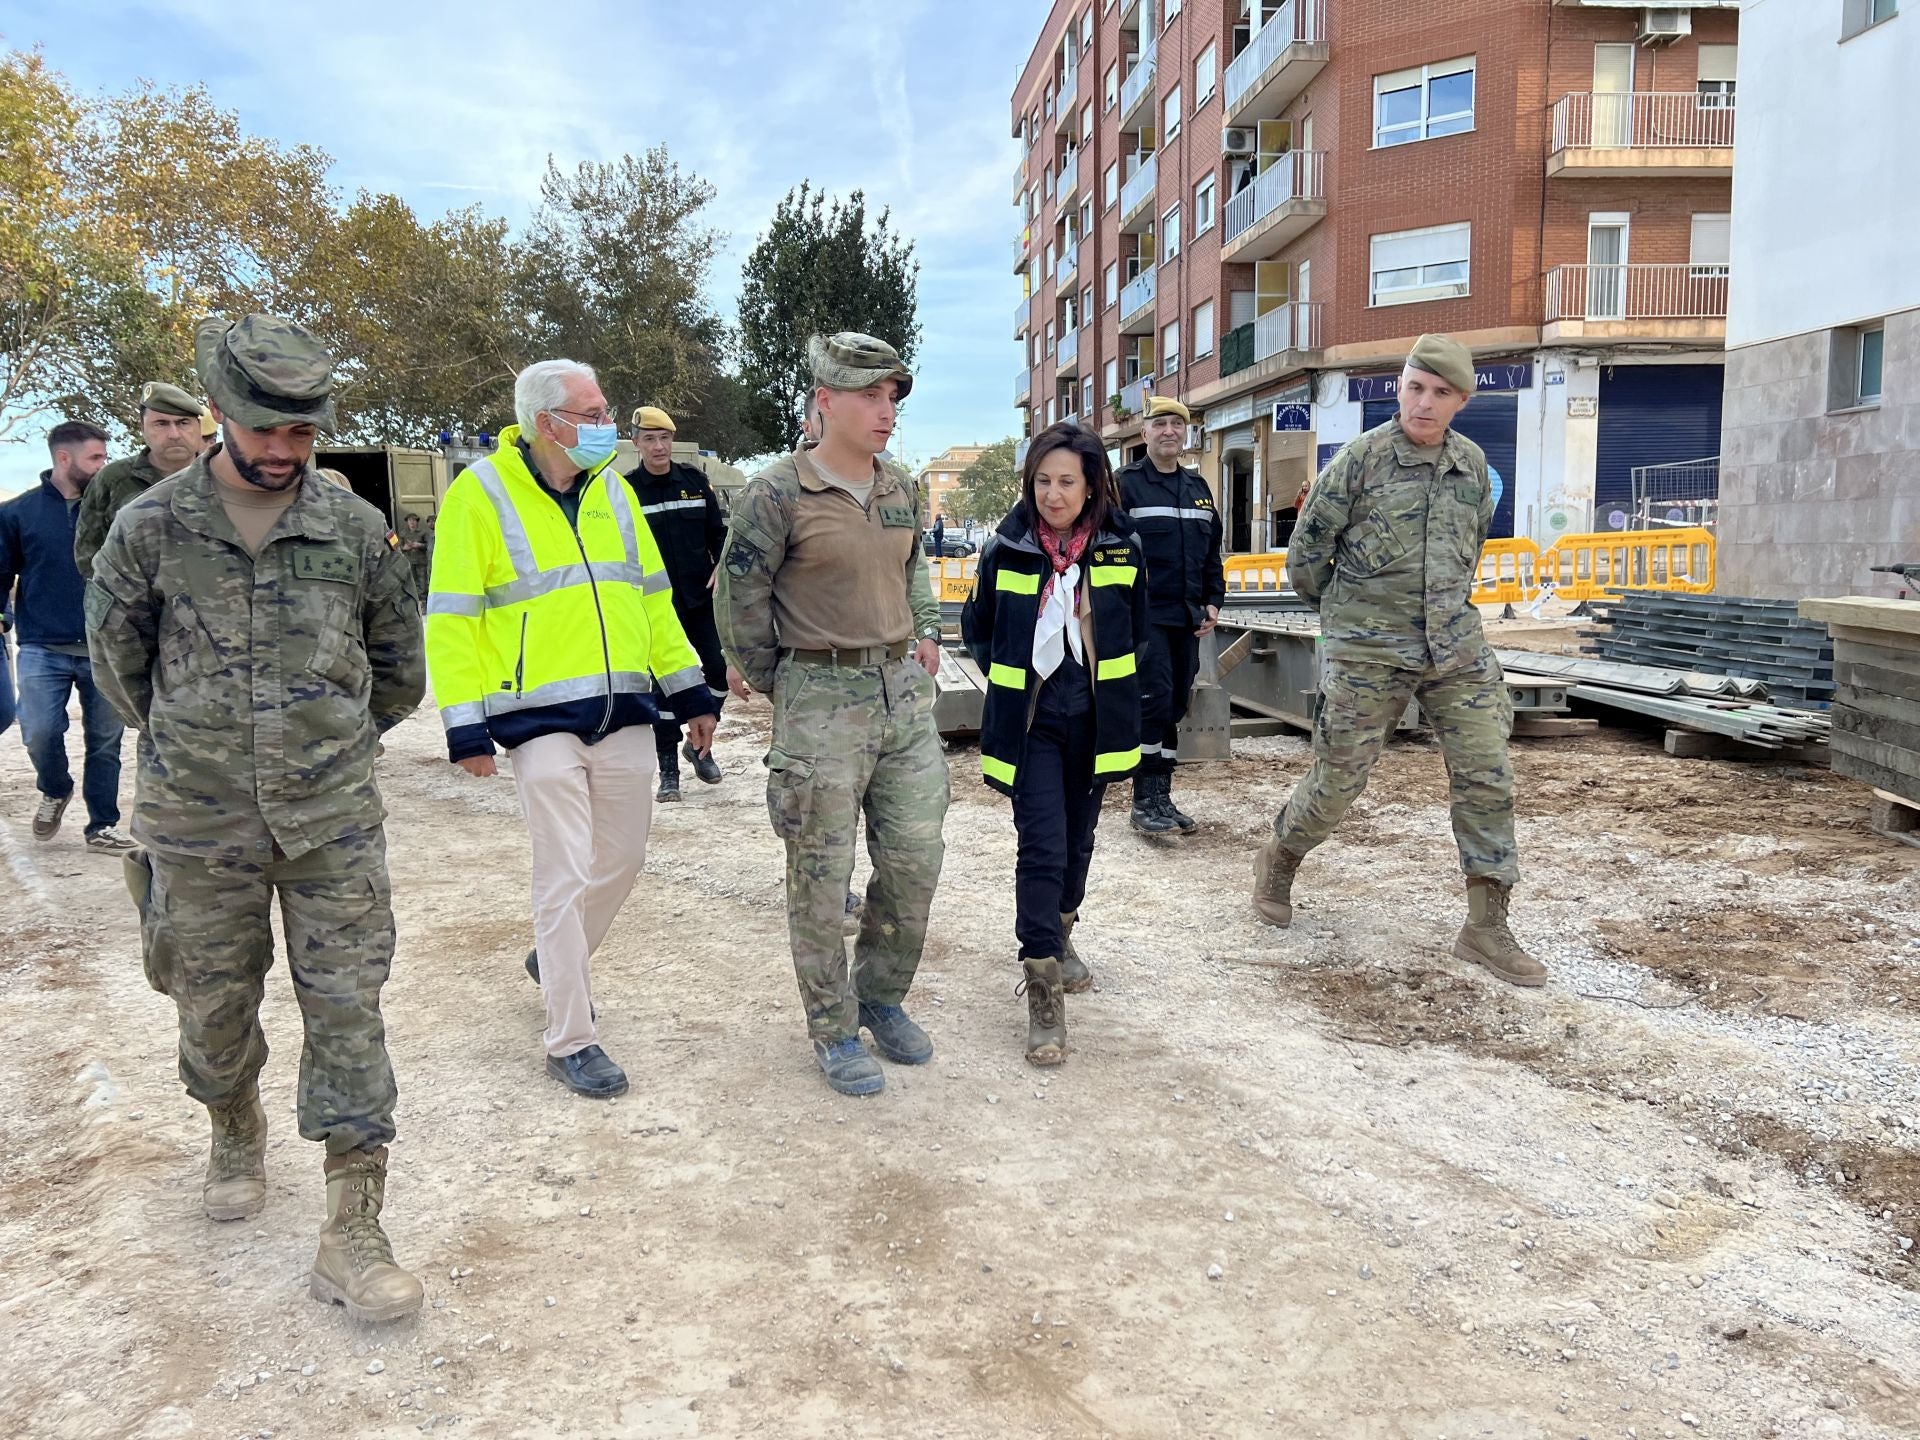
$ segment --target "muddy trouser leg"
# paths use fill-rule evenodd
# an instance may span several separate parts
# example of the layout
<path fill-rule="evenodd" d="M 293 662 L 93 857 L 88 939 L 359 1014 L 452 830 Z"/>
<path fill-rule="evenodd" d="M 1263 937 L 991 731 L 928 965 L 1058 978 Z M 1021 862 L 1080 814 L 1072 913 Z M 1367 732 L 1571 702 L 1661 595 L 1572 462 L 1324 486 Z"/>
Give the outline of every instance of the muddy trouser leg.
<path fill-rule="evenodd" d="M 1021 958 L 1059 958 L 1064 952 L 1061 915 L 1072 908 L 1064 899 L 1070 874 L 1071 821 L 1069 814 L 1069 731 L 1078 728 L 1073 721 L 1050 715 L 1037 715 L 1028 731 L 1015 782 L 1012 803 L 1017 840 L 1015 883 L 1015 930 Z"/>
<path fill-rule="evenodd" d="M 861 803 L 877 764 L 886 734 L 887 705 L 880 668 L 854 669 L 799 664 L 783 659 L 775 676 L 773 742 L 768 754 L 768 810 L 775 833 L 787 844 L 786 880 L 788 924 L 796 977 L 812 1040 L 838 1040 L 857 1033 L 857 1003 L 849 975 L 843 925 Z M 870 834 L 869 851 L 878 848 Z"/>
<path fill-rule="evenodd" d="M 1452 825 L 1463 872 L 1468 877 L 1490 877 L 1511 888 L 1519 879 L 1513 805 L 1514 778 L 1508 745 L 1513 719 L 1511 697 L 1497 660 L 1490 653 L 1471 666 L 1437 677 L 1422 678 L 1416 694 L 1441 746 L 1450 779 Z"/>
<path fill-rule="evenodd" d="M 289 965 L 302 1015 L 304 1036 L 298 1084 L 298 1126 L 303 1139 L 323 1142 L 331 1155 L 386 1145 L 394 1138 L 395 1079 L 388 1054 L 379 998 L 394 955 L 395 932 L 383 829 L 375 827 L 321 846 L 295 859 L 275 861 L 269 869 L 278 896 L 289 953 Z"/>
<path fill-rule="evenodd" d="M 1363 790 L 1386 741 L 1404 714 L 1419 676 L 1417 672 L 1379 664 L 1328 660 L 1324 662 L 1320 693 L 1316 698 L 1311 767 L 1296 785 L 1273 831 L 1286 850 L 1302 856 L 1325 841 Z"/>
<path fill-rule="evenodd" d="M 880 671 L 886 692 L 884 739 L 864 795 L 868 852 L 873 871 L 854 949 L 854 988 L 860 999 L 879 1004 L 901 1004 L 906 997 L 923 953 L 930 909 L 944 857 L 943 824 L 950 798 L 947 762 L 934 719 L 937 683 L 910 657 Z"/>
<path fill-rule="evenodd" d="M 270 908 L 273 885 L 266 867 L 243 863 L 210 862 L 199 857 L 149 850 L 151 881 L 142 923 L 145 964 L 150 983 L 175 1001 L 179 1026 L 178 1073 L 190 1096 L 206 1106 L 220 1106 L 252 1088 L 269 1052 L 258 1014 L 273 953 Z"/>

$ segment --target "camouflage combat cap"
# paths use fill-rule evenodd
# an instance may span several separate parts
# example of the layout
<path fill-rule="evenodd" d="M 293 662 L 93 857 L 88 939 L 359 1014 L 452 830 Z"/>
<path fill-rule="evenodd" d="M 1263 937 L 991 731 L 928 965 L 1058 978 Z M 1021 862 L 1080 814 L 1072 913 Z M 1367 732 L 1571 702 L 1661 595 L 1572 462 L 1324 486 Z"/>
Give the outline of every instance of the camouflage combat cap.
<path fill-rule="evenodd" d="M 140 392 L 138 406 L 140 411 L 151 411 L 172 416 L 198 418 L 205 416 L 205 409 L 193 396 L 179 387 L 163 381 L 149 381 L 144 384 Z"/>
<path fill-rule="evenodd" d="M 831 336 L 813 335 L 808 342 L 809 363 L 816 383 L 839 391 L 859 391 L 889 378 L 898 381 L 897 399 L 905 399 L 913 386 L 913 378 L 902 362 L 894 347 L 874 337 L 855 332 L 840 332 Z"/>
<path fill-rule="evenodd" d="M 210 399 L 226 418 L 247 429 L 265 430 L 308 423 L 330 433 L 336 426 L 332 398 L 332 358 L 316 337 L 295 322 L 256 312 L 235 322 L 216 317 L 200 321 L 196 335 L 197 371 Z"/>
<path fill-rule="evenodd" d="M 1466 346 L 1449 336 L 1437 334 L 1425 334 L 1418 339 L 1408 357 L 1407 364 L 1413 368 L 1436 376 L 1466 396 L 1474 396 L 1476 389 L 1476 373 L 1471 354 Z"/>

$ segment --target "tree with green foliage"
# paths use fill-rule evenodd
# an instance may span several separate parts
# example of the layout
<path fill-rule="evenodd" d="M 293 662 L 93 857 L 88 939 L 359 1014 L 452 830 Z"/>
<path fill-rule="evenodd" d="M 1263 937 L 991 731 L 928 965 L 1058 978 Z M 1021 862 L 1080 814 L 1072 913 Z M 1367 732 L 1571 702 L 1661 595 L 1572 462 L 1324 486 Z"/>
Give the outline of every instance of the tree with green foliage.
<path fill-rule="evenodd" d="M 916 317 L 919 267 L 912 243 L 892 230 L 890 212 L 883 208 L 870 225 L 863 191 L 831 201 L 807 182 L 786 195 L 745 263 L 739 310 L 741 379 L 759 400 L 758 426 L 767 439 L 788 450 L 798 445 L 805 398 L 813 387 L 806 353 L 809 336 L 851 330 L 875 336 L 893 345 L 910 367 L 922 333 Z"/>
<path fill-rule="evenodd" d="M 1016 441 L 1009 437 L 986 447 L 980 456 L 961 473 L 955 485 L 952 508 L 972 523 L 996 524 L 1018 503 L 1021 493 L 1021 476 L 1014 460 Z"/>

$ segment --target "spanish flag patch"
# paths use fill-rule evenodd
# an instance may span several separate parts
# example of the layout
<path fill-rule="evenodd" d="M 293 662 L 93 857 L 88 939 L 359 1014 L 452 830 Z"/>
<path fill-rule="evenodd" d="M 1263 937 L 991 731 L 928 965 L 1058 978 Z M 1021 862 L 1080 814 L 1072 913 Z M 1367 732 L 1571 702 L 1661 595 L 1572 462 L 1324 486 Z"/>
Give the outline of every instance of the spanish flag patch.
<path fill-rule="evenodd" d="M 401 542 L 397 534 L 390 530 L 386 536 L 386 540 L 391 550 L 399 550 Z"/>

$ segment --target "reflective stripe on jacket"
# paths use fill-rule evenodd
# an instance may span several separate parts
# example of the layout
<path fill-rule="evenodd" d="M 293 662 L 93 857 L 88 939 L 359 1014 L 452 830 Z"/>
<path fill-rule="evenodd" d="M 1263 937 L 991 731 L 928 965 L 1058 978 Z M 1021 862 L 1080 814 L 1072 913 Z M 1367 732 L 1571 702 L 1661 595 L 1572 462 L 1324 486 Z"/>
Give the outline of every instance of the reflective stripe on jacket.
<path fill-rule="evenodd" d="M 1031 659 L 1041 591 L 1052 565 L 1035 541 L 1023 502 L 988 541 L 980 557 L 973 591 L 962 610 L 962 639 L 987 682 L 980 733 L 981 768 L 989 786 L 1013 794 L 1040 685 Z M 1093 769 L 1096 784 L 1131 775 L 1140 761 L 1139 648 L 1145 643 L 1149 621 L 1140 548 L 1110 527 L 1096 536 L 1082 555 L 1082 605 L 1090 615 L 1088 667 L 1094 700 L 1095 731 Z M 1126 516 L 1114 516 L 1112 524 L 1124 527 Z"/>
<path fill-rule="evenodd" d="M 448 490 L 438 520 L 426 622 L 428 667 L 453 760 L 492 753 L 494 743 L 510 748 L 547 733 L 571 733 L 592 740 L 623 726 L 651 723 L 659 714 L 651 693 L 656 679 L 676 717 L 684 721 L 718 709 L 673 608 L 671 586 L 657 546 L 622 476 L 605 464 L 583 479 L 577 531 L 527 467 L 516 426 L 503 430 L 497 452 L 462 472 Z"/>

